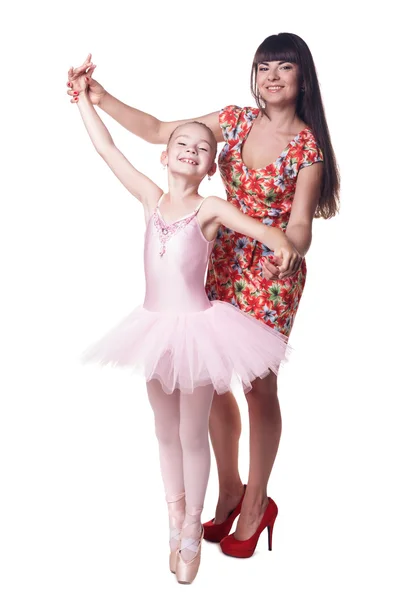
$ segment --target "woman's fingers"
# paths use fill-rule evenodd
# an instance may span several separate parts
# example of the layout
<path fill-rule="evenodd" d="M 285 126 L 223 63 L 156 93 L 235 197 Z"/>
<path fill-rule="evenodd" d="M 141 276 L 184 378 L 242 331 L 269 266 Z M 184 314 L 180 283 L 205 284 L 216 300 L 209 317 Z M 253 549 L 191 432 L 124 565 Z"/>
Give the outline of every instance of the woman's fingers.
<path fill-rule="evenodd" d="M 283 250 L 278 252 L 273 258 L 273 263 L 265 258 L 262 259 L 261 263 L 263 276 L 267 279 L 281 279 L 293 276 L 301 266 L 302 258 L 298 253 L 288 252 L 287 253 Z"/>
<path fill-rule="evenodd" d="M 91 59 L 92 55 L 89 53 L 87 57 L 80 67 L 76 68 L 80 71 L 86 70 L 92 63 Z"/>
<path fill-rule="evenodd" d="M 296 254 L 294 254 L 291 259 L 290 261 L 289 268 L 290 276 L 294 274 L 296 270 L 297 260 L 298 255 Z"/>
<path fill-rule="evenodd" d="M 92 78 L 93 73 L 96 67 L 96 65 L 93 65 L 87 72 L 85 78 L 85 79 L 89 84 L 90 86 L 90 82 Z"/>
<path fill-rule="evenodd" d="M 302 258 L 301 256 L 296 253 L 291 255 L 289 261 L 288 265 L 286 269 L 281 268 L 280 277 L 283 278 L 290 277 L 294 275 L 297 271 L 300 266 Z"/>
<path fill-rule="evenodd" d="M 283 249 L 282 252 L 282 263 L 279 270 L 280 272 L 280 278 L 282 278 L 287 277 L 289 272 L 290 272 L 290 266 L 292 255 L 292 253 L 287 251 L 288 250 Z"/>
<path fill-rule="evenodd" d="M 97 65 L 92 65 L 89 69 L 87 73 L 87 77 L 90 79 L 91 78 L 93 73 L 96 68 Z"/>
<path fill-rule="evenodd" d="M 85 64 L 81 66 L 74 69 L 74 75 L 72 75 L 76 78 L 81 76 L 87 72 L 87 71 L 91 66 L 92 65 L 87 65 Z"/>
<path fill-rule="evenodd" d="M 281 274 L 287 272 L 290 263 L 291 253 L 284 249 L 280 252 L 280 258 L 282 258 L 282 262 L 279 270 Z"/>
<path fill-rule="evenodd" d="M 89 54 L 81 66 L 74 68 L 75 67 L 70 67 L 68 71 L 68 78 L 70 82 L 77 78 L 88 71 L 89 70 L 93 68 L 93 64 L 91 61 L 91 54 Z"/>

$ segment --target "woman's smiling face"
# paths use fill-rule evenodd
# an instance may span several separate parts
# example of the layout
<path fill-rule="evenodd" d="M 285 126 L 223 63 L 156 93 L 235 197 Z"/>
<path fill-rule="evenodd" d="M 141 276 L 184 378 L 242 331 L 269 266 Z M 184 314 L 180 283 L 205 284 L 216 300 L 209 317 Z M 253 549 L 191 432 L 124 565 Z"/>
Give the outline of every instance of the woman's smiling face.
<path fill-rule="evenodd" d="M 273 61 L 269 62 L 262 62 L 258 64 L 256 81 L 260 96 L 268 104 L 281 105 L 295 104 L 300 91 L 300 71 L 297 64 L 283 61 Z"/>

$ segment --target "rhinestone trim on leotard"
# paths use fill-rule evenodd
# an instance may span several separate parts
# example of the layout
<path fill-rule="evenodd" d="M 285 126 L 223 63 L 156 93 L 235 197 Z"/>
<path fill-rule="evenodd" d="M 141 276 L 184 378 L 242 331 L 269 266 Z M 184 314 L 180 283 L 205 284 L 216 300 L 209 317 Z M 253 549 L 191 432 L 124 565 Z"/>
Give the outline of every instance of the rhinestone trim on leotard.
<path fill-rule="evenodd" d="M 166 244 L 176 233 L 184 228 L 195 216 L 197 211 L 187 217 L 169 225 L 165 224 L 159 214 L 159 211 L 156 209 L 153 216 L 154 224 L 158 233 L 160 242 L 160 256 L 164 255 L 166 248 Z"/>

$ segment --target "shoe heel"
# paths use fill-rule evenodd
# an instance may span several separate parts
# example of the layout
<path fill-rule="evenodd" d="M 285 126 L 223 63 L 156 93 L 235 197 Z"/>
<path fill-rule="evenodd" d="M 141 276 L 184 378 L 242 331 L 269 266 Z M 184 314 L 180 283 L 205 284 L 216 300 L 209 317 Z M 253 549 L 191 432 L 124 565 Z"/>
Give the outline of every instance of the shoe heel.
<path fill-rule="evenodd" d="M 234 534 L 229 535 L 220 542 L 220 546 L 223 553 L 238 558 L 248 558 L 252 556 L 257 546 L 259 538 L 262 533 L 265 529 L 268 529 L 268 549 L 272 551 L 272 537 L 274 524 L 278 513 L 277 507 L 274 501 L 269 497 L 269 502 L 257 530 L 252 537 L 246 540 L 237 540 L 234 536 Z"/>
<path fill-rule="evenodd" d="M 269 526 L 268 527 L 268 550 L 271 551 L 272 551 L 272 538 L 274 523 L 273 523 Z"/>
<path fill-rule="evenodd" d="M 268 530 L 268 547 L 269 551 L 272 551 L 272 542 L 273 530 L 274 526 L 277 516 L 278 512 L 278 508 L 274 502 L 275 506 L 275 515 L 272 520 L 270 524 L 267 526 Z"/>

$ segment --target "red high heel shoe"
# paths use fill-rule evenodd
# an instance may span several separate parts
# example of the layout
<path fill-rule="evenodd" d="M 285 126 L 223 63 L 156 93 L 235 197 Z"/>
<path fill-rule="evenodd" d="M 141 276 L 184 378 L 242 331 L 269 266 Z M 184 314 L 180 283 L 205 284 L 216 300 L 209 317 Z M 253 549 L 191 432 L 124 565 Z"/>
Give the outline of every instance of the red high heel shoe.
<path fill-rule="evenodd" d="M 239 558 L 248 558 L 252 556 L 256 548 L 260 535 L 265 528 L 268 528 L 268 540 L 269 550 L 272 551 L 272 536 L 273 528 L 278 512 L 277 504 L 270 498 L 268 498 L 269 501 L 259 526 L 253 536 L 246 540 L 237 540 L 233 534 L 227 536 L 220 542 L 221 550 L 227 555 Z"/>
<path fill-rule="evenodd" d="M 211 542 L 219 542 L 229 534 L 231 528 L 234 521 L 239 514 L 241 509 L 242 503 L 245 494 L 246 488 L 245 484 L 243 494 L 238 504 L 229 514 L 226 520 L 219 524 L 215 524 L 213 519 L 203 524 L 204 532 L 204 539 Z"/>

